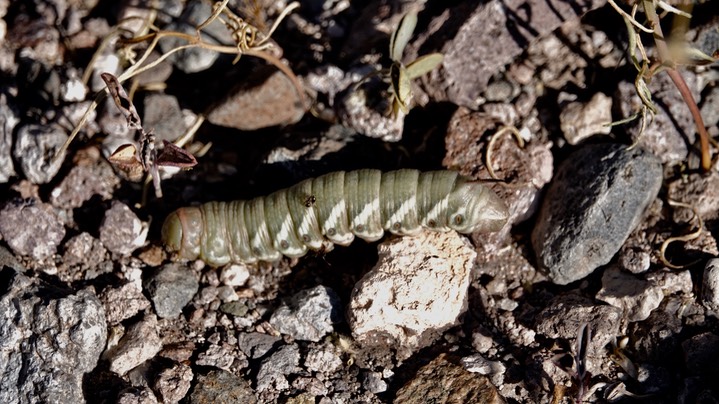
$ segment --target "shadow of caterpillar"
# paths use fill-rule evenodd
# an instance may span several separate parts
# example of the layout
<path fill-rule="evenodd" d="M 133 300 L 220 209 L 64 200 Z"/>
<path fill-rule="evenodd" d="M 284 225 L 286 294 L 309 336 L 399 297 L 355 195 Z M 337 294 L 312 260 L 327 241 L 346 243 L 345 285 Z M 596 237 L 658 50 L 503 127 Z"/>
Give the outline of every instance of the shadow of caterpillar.
<path fill-rule="evenodd" d="M 304 255 L 310 249 L 318 250 L 330 244 L 349 245 L 356 236 L 368 241 L 380 240 L 386 230 L 398 235 L 414 235 L 424 228 L 437 231 L 456 231 L 464 233 L 497 231 L 507 222 L 508 210 L 503 201 L 487 187 L 451 171 L 421 172 L 407 169 L 383 173 L 378 170 L 364 169 L 350 172 L 335 172 L 304 181 L 289 188 L 246 201 L 220 202 L 209 202 L 197 207 L 182 207 L 167 217 L 162 228 L 162 242 L 181 259 L 202 259 L 209 265 L 218 266 L 233 262 L 276 261 L 283 255 L 297 257 Z"/>

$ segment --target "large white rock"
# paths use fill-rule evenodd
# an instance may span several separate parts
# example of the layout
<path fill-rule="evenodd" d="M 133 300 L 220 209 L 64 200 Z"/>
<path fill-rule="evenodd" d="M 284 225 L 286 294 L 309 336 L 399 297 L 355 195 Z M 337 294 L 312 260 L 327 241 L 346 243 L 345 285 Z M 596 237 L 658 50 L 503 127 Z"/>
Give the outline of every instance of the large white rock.
<path fill-rule="evenodd" d="M 445 330 L 455 324 L 458 316 L 466 309 L 470 272 L 477 254 L 467 240 L 455 232 L 442 233 L 426 232 L 414 237 L 401 237 L 393 238 L 379 245 L 379 262 L 355 285 L 348 310 L 348 321 L 355 339 L 361 343 L 373 343 L 379 341 L 396 344 L 406 353 L 428 345 Z"/>

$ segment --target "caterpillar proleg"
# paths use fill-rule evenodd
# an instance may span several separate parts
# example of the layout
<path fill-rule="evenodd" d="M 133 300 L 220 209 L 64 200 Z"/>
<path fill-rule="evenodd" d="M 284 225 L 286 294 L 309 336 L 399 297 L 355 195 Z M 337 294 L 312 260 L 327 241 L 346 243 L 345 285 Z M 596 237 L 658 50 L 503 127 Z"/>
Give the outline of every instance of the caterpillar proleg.
<path fill-rule="evenodd" d="M 276 261 L 283 255 L 297 257 L 304 255 L 310 249 L 320 249 L 329 242 L 341 245 L 349 245 L 356 236 L 368 241 L 379 240 L 387 230 L 396 235 L 415 235 L 423 228 L 438 231 L 456 231 L 464 233 L 497 231 L 507 222 L 508 210 L 503 201 L 487 187 L 451 171 L 422 172 L 407 169 L 383 173 L 378 170 L 365 169 L 348 172 L 335 172 L 301 182 L 289 188 L 246 201 L 220 202 L 209 202 L 197 207 L 180 208 L 167 217 L 162 228 L 162 239 L 167 248 L 182 259 L 201 259 L 213 267 L 235 262 Z"/>

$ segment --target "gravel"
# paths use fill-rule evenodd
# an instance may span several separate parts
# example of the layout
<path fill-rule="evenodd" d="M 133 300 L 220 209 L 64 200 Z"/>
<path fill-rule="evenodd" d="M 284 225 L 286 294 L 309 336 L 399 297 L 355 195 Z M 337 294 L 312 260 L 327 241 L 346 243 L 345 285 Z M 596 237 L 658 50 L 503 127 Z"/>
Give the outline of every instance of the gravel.
<path fill-rule="evenodd" d="M 126 2 L 44 0 L 21 3 L 0 0 L 0 305 L 0 402 L 198 403 L 217 402 L 279 403 L 492 402 L 591 402 L 645 400 L 658 403 L 715 401 L 719 310 L 717 287 L 719 170 L 700 171 L 698 138 L 690 110 L 665 70 L 648 70 L 646 79 L 656 110 L 640 136 L 641 118 L 618 125 L 642 110 L 625 35 L 617 35 L 617 11 L 600 0 L 545 3 L 537 0 L 466 2 L 308 1 L 281 20 L 262 50 L 247 51 L 235 62 L 244 40 L 263 41 L 287 2 L 230 2 L 227 10 L 198 34 L 196 26 L 212 14 L 213 2 L 166 0 L 151 9 Z M 256 198 L 327 172 L 360 169 L 452 169 L 491 188 L 508 206 L 509 218 L 502 230 L 487 234 L 427 233 L 321 249 L 296 258 L 212 267 L 201 261 L 179 262 L 160 245 L 161 224 L 170 211 L 207 202 Z M 135 63 L 160 63 L 122 82 L 147 131 L 161 140 L 176 140 L 199 161 L 193 169 L 170 168 L 176 158 L 161 150 L 163 199 L 155 196 L 146 174 L 154 174 L 155 150 L 127 120 L 105 89 L 100 73 L 108 72 L 122 78 Z M 709 134 L 717 137 L 717 66 L 681 64 L 676 67 L 697 103 Z M 408 114 L 389 115 L 392 62 L 410 63 L 432 52 L 444 53 L 443 64 L 411 81 L 412 100 Z M 717 2 L 698 2 L 684 39 L 711 54 L 716 47 L 717 33 Z M 417 11 L 418 22 L 399 60 L 390 61 L 388 43 L 404 14 Z M 146 164 L 133 183 L 109 154 L 132 143 Z M 649 59 L 657 57 L 652 36 L 640 36 Z M 276 59 L 293 72 L 304 91 L 297 92 L 291 75 L 277 68 Z M 78 132 L 57 161 L 52 160 L 73 131 Z M 164 36 L 144 60 L 155 33 Z M 311 205 L 324 202 L 322 194 L 306 196 Z M 189 43 L 188 48 L 165 57 L 172 48 Z M 206 222 L 193 223 L 184 230 L 200 230 Z"/>
<path fill-rule="evenodd" d="M 297 340 L 318 341 L 325 335 L 333 331 L 333 325 L 341 320 L 340 301 L 335 292 L 328 288 L 320 286 L 310 289 L 301 291 L 290 298 L 288 302 L 279 307 L 272 315 L 270 319 L 270 324 L 281 333 L 290 335 Z"/>

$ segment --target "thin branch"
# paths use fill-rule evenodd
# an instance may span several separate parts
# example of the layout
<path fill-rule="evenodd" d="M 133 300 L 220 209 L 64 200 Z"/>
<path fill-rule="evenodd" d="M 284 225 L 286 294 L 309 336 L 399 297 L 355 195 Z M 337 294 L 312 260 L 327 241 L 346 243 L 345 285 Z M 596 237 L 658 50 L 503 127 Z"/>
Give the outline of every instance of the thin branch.
<path fill-rule="evenodd" d="M 669 49 L 662 31 L 658 15 L 654 6 L 654 0 L 642 0 L 647 18 L 652 25 L 654 33 L 654 37 L 660 60 L 665 67 L 671 79 L 678 89 L 688 107 L 695 122 L 696 128 L 700 138 L 701 156 L 701 166 L 704 171 L 709 171 L 712 165 L 709 147 L 709 136 L 705 126 L 698 107 L 686 83 L 674 66 Z"/>

